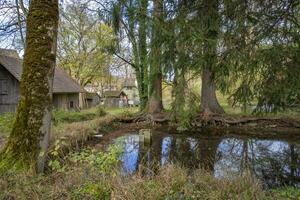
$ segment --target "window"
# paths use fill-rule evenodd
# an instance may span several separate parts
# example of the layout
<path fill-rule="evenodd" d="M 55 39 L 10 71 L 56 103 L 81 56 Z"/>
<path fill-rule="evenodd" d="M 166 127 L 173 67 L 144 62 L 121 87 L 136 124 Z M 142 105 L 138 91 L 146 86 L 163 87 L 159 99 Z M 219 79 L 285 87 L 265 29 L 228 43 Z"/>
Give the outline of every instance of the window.
<path fill-rule="evenodd" d="M 7 95 L 8 93 L 8 84 L 7 86 L 8 82 L 7 84 L 7 79 L 0 79 L 0 95 Z"/>
<path fill-rule="evenodd" d="M 69 102 L 69 107 L 72 108 L 74 108 L 74 102 L 72 101 Z"/>

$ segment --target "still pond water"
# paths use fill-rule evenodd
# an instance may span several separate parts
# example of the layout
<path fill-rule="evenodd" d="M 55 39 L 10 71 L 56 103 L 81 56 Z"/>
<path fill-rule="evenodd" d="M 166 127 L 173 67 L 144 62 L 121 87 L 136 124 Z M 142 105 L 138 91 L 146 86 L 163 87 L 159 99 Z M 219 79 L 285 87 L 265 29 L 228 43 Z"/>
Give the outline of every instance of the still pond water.
<path fill-rule="evenodd" d="M 287 185 L 294 186 L 300 189 L 300 140 L 296 139 L 283 139 L 271 137 L 273 139 L 261 139 L 236 135 L 212 136 L 201 136 L 200 134 L 188 135 L 171 134 L 161 131 L 153 132 L 152 143 L 143 142 L 138 132 L 123 133 L 110 139 L 110 143 L 120 139 L 124 143 L 123 147 L 124 151 L 120 157 L 122 173 L 127 174 L 133 173 L 142 168 L 152 168 L 158 165 L 165 165 L 171 163 L 178 163 L 189 168 L 204 168 L 212 173 L 217 178 L 229 178 L 250 172 L 252 176 L 260 179 L 265 188 L 272 188 Z"/>

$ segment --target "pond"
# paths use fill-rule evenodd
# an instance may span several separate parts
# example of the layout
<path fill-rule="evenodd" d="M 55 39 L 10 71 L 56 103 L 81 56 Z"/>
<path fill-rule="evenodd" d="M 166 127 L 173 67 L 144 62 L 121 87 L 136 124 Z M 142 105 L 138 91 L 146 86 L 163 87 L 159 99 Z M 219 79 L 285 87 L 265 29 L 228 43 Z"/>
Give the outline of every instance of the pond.
<path fill-rule="evenodd" d="M 197 168 L 203 168 L 211 172 L 217 178 L 229 178 L 246 173 L 250 173 L 254 177 L 260 180 L 265 188 L 272 188 L 286 185 L 293 186 L 300 188 L 300 140 L 296 139 L 283 139 L 272 136 L 272 139 L 251 137 L 242 135 L 226 134 L 223 135 L 195 134 L 190 135 L 172 134 L 162 131 L 153 131 L 151 142 L 146 142 L 140 137 L 138 132 L 125 132 L 112 137 L 109 142 L 105 141 L 100 142 L 101 146 L 122 139 L 124 151 L 120 157 L 121 165 L 121 172 L 125 174 L 130 174 L 142 169 L 152 169 L 159 164 L 160 166 L 172 163 L 176 163 L 181 165 L 190 169 Z"/>

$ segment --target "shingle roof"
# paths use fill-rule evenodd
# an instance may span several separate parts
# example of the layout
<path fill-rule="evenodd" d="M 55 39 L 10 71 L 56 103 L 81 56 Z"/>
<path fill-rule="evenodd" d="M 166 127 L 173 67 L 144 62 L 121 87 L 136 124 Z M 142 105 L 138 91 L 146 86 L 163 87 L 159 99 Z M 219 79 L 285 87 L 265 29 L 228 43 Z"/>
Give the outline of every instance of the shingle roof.
<path fill-rule="evenodd" d="M 20 81 L 22 72 L 22 64 L 21 60 L 13 57 L 5 56 L 0 54 L 0 64 L 4 67 L 19 81 Z"/>
<path fill-rule="evenodd" d="M 57 67 L 56 66 L 55 70 L 53 88 L 53 92 L 56 93 L 74 93 L 85 92 L 83 88 L 73 79 L 64 71 L 61 68 Z"/>
<path fill-rule="evenodd" d="M 58 67 L 56 67 L 55 70 L 53 88 L 53 93 L 75 93 L 84 92 L 84 91 L 81 86 L 61 69 Z M 12 57 L 9 55 L 5 54 L 5 49 L 0 49 L 0 64 L 4 66 L 19 82 L 21 80 L 22 68 L 22 60 L 16 57 Z"/>

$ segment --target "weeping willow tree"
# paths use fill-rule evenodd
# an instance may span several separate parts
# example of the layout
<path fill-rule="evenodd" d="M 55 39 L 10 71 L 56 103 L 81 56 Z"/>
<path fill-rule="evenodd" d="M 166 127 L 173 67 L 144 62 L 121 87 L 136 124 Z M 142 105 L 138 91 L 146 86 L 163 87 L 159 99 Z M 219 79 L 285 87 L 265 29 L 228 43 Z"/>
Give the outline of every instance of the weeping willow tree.
<path fill-rule="evenodd" d="M 16 118 L 10 135 L 4 149 L 0 155 L 0 167 L 1 171 L 13 169 L 16 170 L 31 170 L 41 172 L 44 170 L 45 157 L 49 142 L 51 120 L 52 98 L 52 88 L 56 56 L 56 48 L 58 17 L 58 0 L 32 0 L 30 3 L 26 27 L 27 27 L 26 36 L 26 45 L 23 64 L 23 71 L 20 85 L 21 97 L 17 109 Z"/>

